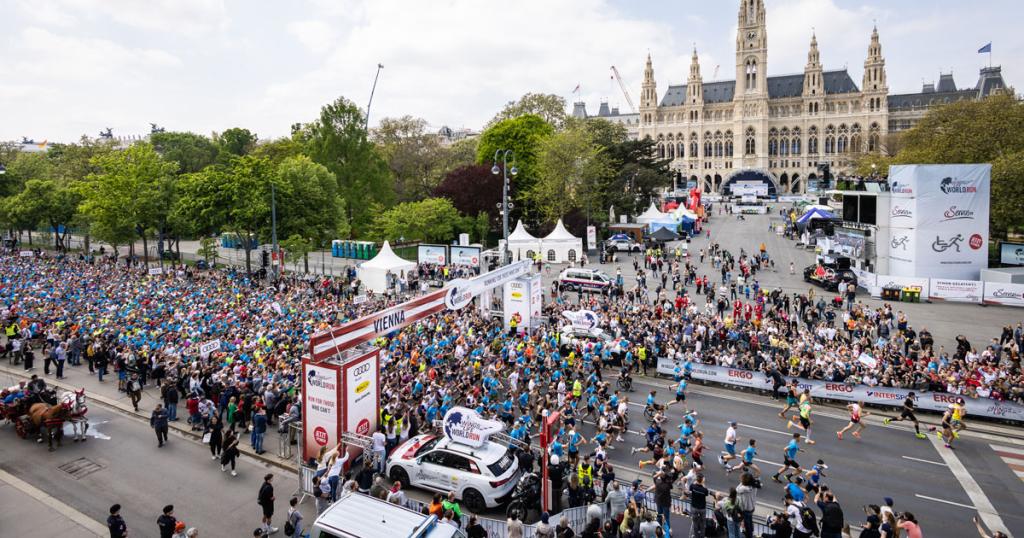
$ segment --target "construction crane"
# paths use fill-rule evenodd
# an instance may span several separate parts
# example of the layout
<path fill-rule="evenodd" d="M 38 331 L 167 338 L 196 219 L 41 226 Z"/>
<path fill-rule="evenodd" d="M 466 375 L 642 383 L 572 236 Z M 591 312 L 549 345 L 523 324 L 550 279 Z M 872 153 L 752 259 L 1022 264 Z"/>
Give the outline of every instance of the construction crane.
<path fill-rule="evenodd" d="M 637 112 L 636 108 L 616 67 L 611 65 L 611 69 L 613 76 L 617 81 L 625 98 L 626 101 L 630 108 L 632 113 L 636 113 Z"/>

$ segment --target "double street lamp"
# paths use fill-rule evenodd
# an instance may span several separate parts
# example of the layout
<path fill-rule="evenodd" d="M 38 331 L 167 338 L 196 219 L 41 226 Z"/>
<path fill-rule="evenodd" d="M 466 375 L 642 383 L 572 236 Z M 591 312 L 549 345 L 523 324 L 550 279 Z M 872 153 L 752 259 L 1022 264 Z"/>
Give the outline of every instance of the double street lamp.
<path fill-rule="evenodd" d="M 515 159 L 513 150 L 509 149 L 497 149 L 493 159 L 494 164 L 491 170 L 494 175 L 501 174 L 503 178 L 502 193 L 502 201 L 498 206 L 502 216 L 503 222 L 503 231 L 504 245 L 502 255 L 502 261 L 501 265 L 505 265 L 509 263 L 509 249 L 508 240 L 509 232 L 508 228 L 509 224 L 509 213 L 513 206 L 508 200 L 509 173 L 513 176 L 517 175 L 518 171 L 514 163 Z M 510 154 L 512 157 L 513 165 L 509 171 L 508 165 L 508 161 Z M 499 155 L 501 156 L 502 162 L 502 166 L 498 167 Z"/>

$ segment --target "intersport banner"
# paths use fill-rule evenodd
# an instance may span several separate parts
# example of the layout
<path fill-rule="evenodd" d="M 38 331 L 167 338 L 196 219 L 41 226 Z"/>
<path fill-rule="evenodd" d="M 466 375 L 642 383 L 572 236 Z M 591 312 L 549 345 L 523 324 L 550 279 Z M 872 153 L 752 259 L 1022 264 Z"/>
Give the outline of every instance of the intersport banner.
<path fill-rule="evenodd" d="M 984 304 L 1015 306 L 1024 306 L 1024 284 L 1001 283 L 995 282 L 984 282 Z"/>
<path fill-rule="evenodd" d="M 901 408 L 910 390 L 884 387 L 871 387 L 863 385 L 852 386 L 840 383 L 798 378 L 799 390 L 808 389 L 813 397 L 850 401 Z M 771 380 L 765 373 L 714 365 L 692 364 L 692 378 L 728 385 L 764 390 L 771 390 L 772 386 Z M 1024 406 L 1015 403 L 965 397 L 968 416 L 974 415 L 1007 420 L 1024 421 Z M 946 409 L 958 396 L 946 393 L 913 391 L 918 395 L 917 406 L 921 409 L 940 412 Z M 683 363 L 663 358 L 658 360 L 657 372 L 662 375 L 673 375 L 677 366 L 681 371 Z"/>
<path fill-rule="evenodd" d="M 983 282 L 972 280 L 961 280 L 933 278 L 929 280 L 929 299 L 936 300 L 976 303 L 981 303 L 983 298 Z"/>

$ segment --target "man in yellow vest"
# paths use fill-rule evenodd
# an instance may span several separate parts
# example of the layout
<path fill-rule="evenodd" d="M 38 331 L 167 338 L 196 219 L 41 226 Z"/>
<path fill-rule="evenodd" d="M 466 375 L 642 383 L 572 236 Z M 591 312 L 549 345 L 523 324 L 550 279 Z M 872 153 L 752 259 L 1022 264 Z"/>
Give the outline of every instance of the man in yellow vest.
<path fill-rule="evenodd" d="M 637 349 L 637 356 L 640 364 L 643 370 L 643 375 L 647 376 L 647 351 L 644 345 L 640 344 Z"/>

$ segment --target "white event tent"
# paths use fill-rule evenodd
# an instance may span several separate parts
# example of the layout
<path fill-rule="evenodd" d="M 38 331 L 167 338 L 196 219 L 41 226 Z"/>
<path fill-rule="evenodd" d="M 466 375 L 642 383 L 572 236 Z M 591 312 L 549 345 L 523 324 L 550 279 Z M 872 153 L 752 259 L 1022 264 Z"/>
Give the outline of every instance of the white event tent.
<path fill-rule="evenodd" d="M 387 291 L 387 276 L 389 272 L 396 278 L 400 277 L 403 271 L 407 272 L 416 267 L 416 263 L 404 259 L 395 254 L 386 240 L 379 253 L 372 259 L 362 263 L 357 270 L 358 277 L 365 288 L 377 293 L 383 293 Z"/>
<path fill-rule="evenodd" d="M 527 259 L 532 261 L 534 256 L 540 249 L 540 240 L 529 233 L 525 228 L 521 220 L 518 220 L 515 228 L 508 238 L 508 249 L 512 260 L 515 261 Z M 499 252 L 504 245 L 504 240 L 499 240 Z"/>
<path fill-rule="evenodd" d="M 657 209 L 653 202 L 648 209 L 642 214 L 636 217 L 636 222 L 642 224 L 649 224 L 655 222 L 663 222 L 668 220 L 672 220 L 670 215 L 663 213 Z"/>
<path fill-rule="evenodd" d="M 553 231 L 541 240 L 541 246 L 542 256 L 545 261 L 559 263 L 573 262 L 578 261 L 583 252 L 583 246 L 582 239 L 574 236 L 565 228 L 561 219 L 559 219 Z"/>

